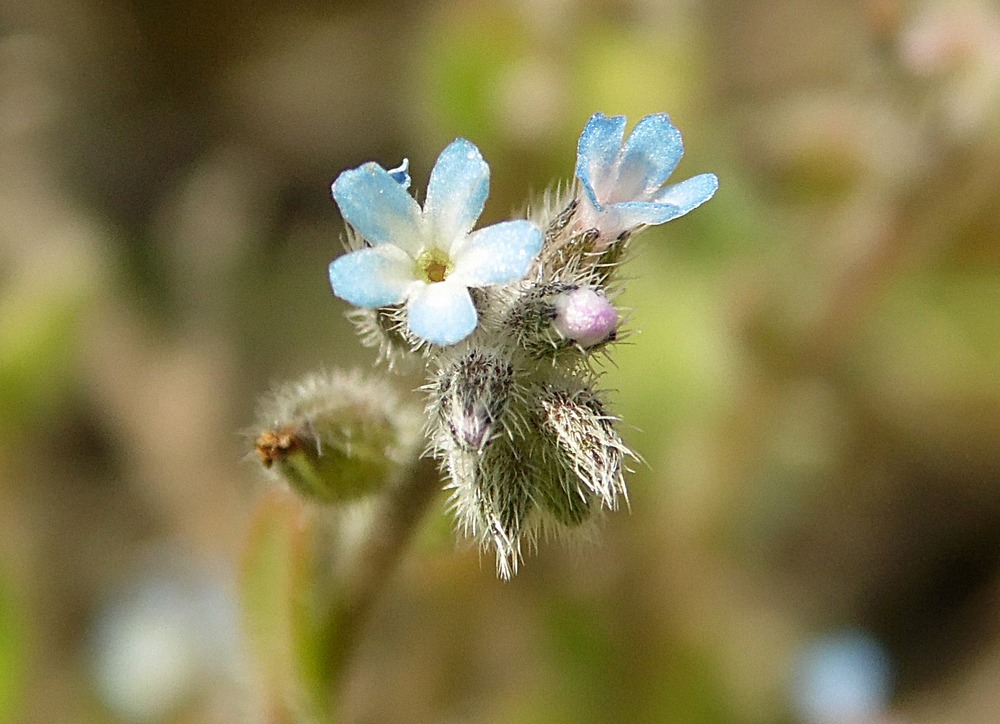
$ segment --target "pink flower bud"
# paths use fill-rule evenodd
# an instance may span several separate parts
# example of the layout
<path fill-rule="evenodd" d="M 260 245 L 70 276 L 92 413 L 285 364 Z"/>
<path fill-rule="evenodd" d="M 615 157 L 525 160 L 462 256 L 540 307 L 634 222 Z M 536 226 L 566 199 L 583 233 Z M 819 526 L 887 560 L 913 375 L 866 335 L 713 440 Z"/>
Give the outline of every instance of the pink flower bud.
<path fill-rule="evenodd" d="M 613 333 L 618 323 L 619 317 L 617 310 L 606 297 L 593 289 L 586 287 L 582 287 L 560 294 L 554 302 L 556 316 L 553 325 L 564 337 L 585 348 L 606 341 Z"/>

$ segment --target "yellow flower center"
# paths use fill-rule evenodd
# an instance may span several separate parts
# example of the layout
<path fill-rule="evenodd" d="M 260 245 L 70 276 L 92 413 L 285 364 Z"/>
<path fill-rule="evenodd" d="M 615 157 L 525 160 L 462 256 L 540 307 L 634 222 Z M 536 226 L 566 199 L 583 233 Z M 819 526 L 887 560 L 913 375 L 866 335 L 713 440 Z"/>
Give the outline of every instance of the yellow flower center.
<path fill-rule="evenodd" d="M 436 283 L 444 281 L 453 269 L 453 264 L 447 254 L 438 249 L 432 248 L 421 253 L 416 260 L 416 277 L 428 283 Z"/>

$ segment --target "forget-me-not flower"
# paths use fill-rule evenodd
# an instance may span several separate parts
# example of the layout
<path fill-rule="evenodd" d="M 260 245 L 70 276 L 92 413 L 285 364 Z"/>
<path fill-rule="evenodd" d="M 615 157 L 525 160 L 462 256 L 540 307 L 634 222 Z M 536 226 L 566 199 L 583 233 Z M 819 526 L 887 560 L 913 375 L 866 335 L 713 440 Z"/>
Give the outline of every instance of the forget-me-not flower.
<path fill-rule="evenodd" d="M 459 527 L 496 553 L 498 575 L 506 579 L 516 573 L 524 551 L 535 548 L 540 537 L 589 530 L 602 509 L 615 510 L 628 501 L 626 478 L 634 455 L 621 435 L 597 368 L 629 331 L 614 301 L 622 288 L 621 270 L 633 237 L 645 228 L 682 216 L 712 197 L 719 185 L 715 174 L 703 174 L 671 186 L 666 182 L 683 155 L 681 136 L 666 114 L 647 115 L 626 137 L 626 118 L 596 113 L 580 135 L 573 185 L 560 185 L 526 210 L 529 220 L 513 220 L 472 231 L 486 202 L 491 171 L 474 144 L 460 138 L 443 149 L 430 175 L 426 194 L 411 194 L 408 161 L 390 169 L 371 162 L 341 173 L 331 191 L 348 226 L 348 251 L 328 266 L 334 294 L 362 309 L 350 315 L 365 344 L 375 347 L 388 368 L 416 361 L 426 369 L 424 429 L 429 451 L 446 475 Z M 337 385 L 295 384 L 294 411 L 266 413 L 253 446 L 264 467 L 279 474 L 304 496 L 334 504 L 380 495 L 392 484 L 406 497 L 418 480 L 408 478 L 418 450 L 411 426 L 386 428 L 380 421 L 380 383 L 372 383 L 347 400 Z M 373 456 L 356 465 L 333 449 L 339 443 L 324 432 L 323 421 L 343 429 L 346 404 L 360 416 L 352 445 Z M 364 480 L 345 489 L 345 464 L 379 472 L 381 482 Z"/>
<path fill-rule="evenodd" d="M 675 169 L 683 154 L 683 145 L 680 133 L 665 113 L 650 114 L 639 121 L 628 138 L 623 141 L 626 119 L 623 115 L 608 117 L 596 112 L 588 122 L 579 139 L 576 172 L 584 190 L 578 211 L 578 223 L 584 228 L 598 228 L 604 247 L 621 233 L 639 226 L 661 224 L 686 214 L 712 197 L 718 186 L 718 179 L 713 173 L 703 174 L 663 188 L 664 183 Z M 603 246 L 599 240 L 595 247 Z"/>
<path fill-rule="evenodd" d="M 422 209 L 401 182 L 409 180 L 404 167 L 389 172 L 373 161 L 340 174 L 331 190 L 345 220 L 371 245 L 340 256 L 330 264 L 329 275 L 334 294 L 359 307 L 374 308 L 405 303 L 408 328 L 415 336 L 442 347 L 461 341 L 475 329 L 479 318 L 468 288 L 510 283 L 523 278 L 542 247 L 542 232 L 535 223 L 525 220 L 508 221 L 471 232 L 483 209 L 489 188 L 489 168 L 475 145 L 459 137 L 442 151 L 431 173 L 426 198 Z"/>

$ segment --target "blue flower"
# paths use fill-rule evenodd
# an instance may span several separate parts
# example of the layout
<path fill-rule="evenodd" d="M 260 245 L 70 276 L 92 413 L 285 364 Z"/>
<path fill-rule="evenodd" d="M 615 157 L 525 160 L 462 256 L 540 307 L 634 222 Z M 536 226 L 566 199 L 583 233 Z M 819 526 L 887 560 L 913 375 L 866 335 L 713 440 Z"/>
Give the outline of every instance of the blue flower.
<path fill-rule="evenodd" d="M 405 303 L 409 328 L 417 337 L 441 346 L 455 344 L 473 332 L 479 319 L 468 289 L 513 282 L 523 278 L 542 247 L 542 232 L 532 221 L 520 220 L 508 221 L 471 232 L 483 209 L 489 188 L 489 168 L 474 144 L 460 137 L 442 151 L 432 171 L 423 209 L 406 190 L 409 179 L 405 165 L 389 172 L 373 161 L 340 174 L 331 190 L 345 220 L 371 245 L 345 254 L 329 264 L 329 277 L 335 295 L 359 307 L 374 308 Z"/>
<path fill-rule="evenodd" d="M 644 225 L 662 224 L 687 213 L 711 198 L 718 187 L 718 178 L 713 174 L 702 174 L 673 185 L 662 188 L 683 155 L 683 145 L 680 133 L 665 113 L 649 115 L 638 122 L 627 140 L 623 142 L 626 120 L 624 116 L 607 117 L 596 112 L 588 122 L 579 139 L 576 172 L 584 191 L 578 211 L 578 223 L 584 228 L 597 228 L 604 239 L 612 239 L 622 232 Z"/>

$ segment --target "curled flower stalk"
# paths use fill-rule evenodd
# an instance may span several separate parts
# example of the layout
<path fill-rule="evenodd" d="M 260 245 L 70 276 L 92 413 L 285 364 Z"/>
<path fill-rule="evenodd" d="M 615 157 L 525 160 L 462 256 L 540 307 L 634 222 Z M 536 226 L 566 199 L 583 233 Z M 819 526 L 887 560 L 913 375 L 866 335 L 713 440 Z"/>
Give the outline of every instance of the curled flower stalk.
<path fill-rule="evenodd" d="M 476 146 L 462 138 L 446 146 L 435 163 L 422 206 L 411 196 L 408 164 L 389 170 L 373 161 L 343 172 L 332 185 L 332 195 L 348 225 L 347 252 L 329 264 L 332 293 L 358 308 L 351 313 L 365 344 L 376 346 L 390 367 L 407 360 L 423 366 L 426 454 L 438 462 L 459 528 L 495 555 L 498 575 L 509 579 L 541 538 L 590 528 L 602 513 L 628 503 L 625 479 L 633 454 L 622 439 L 606 393 L 600 389 L 600 365 L 624 334 L 624 318 L 614 301 L 622 286 L 617 274 L 633 237 L 645 228 L 681 217 L 711 198 L 719 185 L 715 174 L 704 173 L 668 186 L 667 182 L 683 155 L 681 135 L 665 113 L 643 117 L 626 138 L 626 118 L 596 113 L 587 123 L 579 140 L 574 182 L 527 216 L 475 230 L 489 191 L 489 168 Z M 327 489 L 308 477 L 306 488 Z M 368 492 L 355 484 L 351 496 Z"/>

